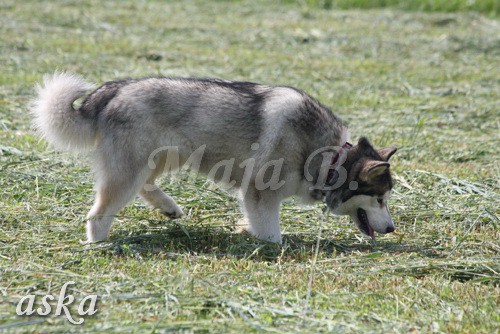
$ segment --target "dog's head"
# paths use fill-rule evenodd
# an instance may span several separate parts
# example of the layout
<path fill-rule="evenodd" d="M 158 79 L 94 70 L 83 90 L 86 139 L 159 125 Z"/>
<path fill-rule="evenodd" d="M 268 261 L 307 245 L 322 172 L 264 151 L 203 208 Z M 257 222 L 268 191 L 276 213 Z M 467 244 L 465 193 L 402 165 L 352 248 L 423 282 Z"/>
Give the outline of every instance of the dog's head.
<path fill-rule="evenodd" d="M 332 190 L 328 190 L 325 194 L 326 203 L 335 215 L 350 215 L 362 233 L 373 238 L 375 231 L 382 234 L 393 232 L 395 228 L 388 209 L 387 203 L 391 194 L 393 184 L 390 172 L 390 165 L 388 161 L 397 149 L 392 147 L 375 150 L 366 138 L 361 138 L 356 146 L 350 149 L 343 164 L 337 168 L 345 168 L 347 178 L 340 188 Z M 336 173 L 337 177 L 341 173 Z"/>

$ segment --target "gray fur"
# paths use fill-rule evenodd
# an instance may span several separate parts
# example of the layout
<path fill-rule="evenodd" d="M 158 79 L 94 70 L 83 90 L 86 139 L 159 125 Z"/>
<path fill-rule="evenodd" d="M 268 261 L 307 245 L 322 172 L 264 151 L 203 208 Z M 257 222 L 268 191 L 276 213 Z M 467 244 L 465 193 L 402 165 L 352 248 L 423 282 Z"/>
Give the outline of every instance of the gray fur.
<path fill-rule="evenodd" d="M 199 172 L 207 175 L 218 162 L 234 159 L 234 166 L 230 177 L 240 198 L 244 215 L 243 228 L 261 239 L 281 243 L 279 220 L 279 205 L 284 198 L 295 195 L 308 202 L 327 197 L 339 197 L 339 191 L 328 194 L 313 188 L 320 174 L 321 157 L 313 158 L 307 172 L 314 177 L 308 181 L 304 176 L 304 165 L 313 152 L 325 146 L 340 146 L 348 140 L 347 127 L 331 111 L 304 92 L 288 87 L 268 86 L 245 82 L 233 82 L 214 79 L 150 78 L 107 82 L 86 97 L 77 111 L 70 106 L 89 87 L 81 77 L 62 73 L 47 80 L 41 89 L 33 111 L 36 124 L 44 136 L 59 147 L 75 150 L 78 142 L 85 143 L 81 148 L 94 150 L 96 179 L 96 202 L 88 214 L 87 233 L 88 241 L 93 242 L 107 239 L 113 216 L 139 193 L 146 202 L 174 219 L 184 214 L 174 200 L 153 184 L 155 178 L 161 174 L 169 160 L 164 151 L 154 152 L 163 147 L 178 147 L 180 165 L 184 164 L 200 147 L 205 146 Z M 280 179 L 285 183 L 278 189 L 260 189 L 255 184 L 259 178 L 265 181 L 271 178 L 270 170 L 259 176 L 259 171 L 269 163 L 281 160 Z M 245 169 L 240 166 L 250 160 L 256 164 L 249 178 L 245 180 Z M 64 145 L 70 136 L 71 140 L 72 145 Z M 152 154 L 154 158 L 153 169 L 150 160 Z M 215 178 L 222 177 L 220 172 Z M 65 91 L 70 92 L 65 98 Z"/>

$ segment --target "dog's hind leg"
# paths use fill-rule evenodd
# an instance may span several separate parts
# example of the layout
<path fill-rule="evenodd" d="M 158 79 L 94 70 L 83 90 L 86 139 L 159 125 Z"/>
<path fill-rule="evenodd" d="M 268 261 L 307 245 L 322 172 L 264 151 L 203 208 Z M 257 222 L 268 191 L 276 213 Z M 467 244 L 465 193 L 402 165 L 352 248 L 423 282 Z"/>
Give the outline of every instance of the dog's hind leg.
<path fill-rule="evenodd" d="M 174 199 L 161 190 L 155 183 L 155 179 L 162 173 L 165 165 L 165 159 L 162 159 L 157 165 L 155 169 L 151 173 L 146 182 L 141 189 L 140 194 L 144 201 L 152 207 L 159 210 L 163 214 L 171 218 L 178 218 L 184 215 L 183 210 L 177 204 Z"/>
<path fill-rule="evenodd" d="M 113 170 L 102 171 L 97 173 L 96 196 L 94 204 L 87 216 L 87 242 L 94 242 L 106 240 L 108 238 L 111 225 L 115 215 L 130 201 L 134 199 L 147 177 L 148 170 L 144 168 L 138 168 L 135 170 L 127 168 L 118 172 L 113 172 Z"/>
<path fill-rule="evenodd" d="M 280 221 L 279 214 L 281 199 L 274 192 L 266 191 L 260 191 L 253 189 L 248 189 L 242 200 L 241 204 L 244 215 L 245 224 L 242 228 L 259 239 L 271 242 L 280 243 L 281 245 L 282 240 L 280 228 Z"/>

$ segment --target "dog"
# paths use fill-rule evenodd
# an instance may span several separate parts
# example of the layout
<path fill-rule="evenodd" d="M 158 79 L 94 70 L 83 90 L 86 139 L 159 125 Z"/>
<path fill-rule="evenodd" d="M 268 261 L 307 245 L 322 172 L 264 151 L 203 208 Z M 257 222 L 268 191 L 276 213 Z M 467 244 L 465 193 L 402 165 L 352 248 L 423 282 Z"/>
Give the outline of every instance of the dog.
<path fill-rule="evenodd" d="M 375 232 L 385 234 L 395 230 L 387 205 L 393 185 L 388 159 L 396 152 L 395 146 L 376 150 L 364 136 L 354 146 L 350 144 L 348 128 L 332 111 L 302 91 L 291 87 L 212 79 L 155 77 L 111 81 L 90 92 L 93 86 L 77 75 L 62 72 L 44 77 L 44 83 L 38 86 L 31 110 L 37 132 L 58 149 L 73 151 L 93 151 L 96 196 L 95 201 L 87 217 L 87 242 L 92 243 L 108 239 L 113 217 L 139 193 L 146 203 L 171 218 L 182 217 L 183 211 L 172 198 L 155 185 L 155 179 L 165 171 L 174 171 L 188 164 L 195 172 L 204 174 L 216 182 L 227 185 L 238 195 L 243 215 L 243 229 L 259 239 L 276 243 L 283 242 L 280 227 L 280 204 L 284 198 L 295 196 L 307 203 L 323 200 L 330 211 L 339 215 L 349 215 L 363 234 L 375 238 Z M 76 100 L 81 101 L 80 107 L 73 107 Z"/>

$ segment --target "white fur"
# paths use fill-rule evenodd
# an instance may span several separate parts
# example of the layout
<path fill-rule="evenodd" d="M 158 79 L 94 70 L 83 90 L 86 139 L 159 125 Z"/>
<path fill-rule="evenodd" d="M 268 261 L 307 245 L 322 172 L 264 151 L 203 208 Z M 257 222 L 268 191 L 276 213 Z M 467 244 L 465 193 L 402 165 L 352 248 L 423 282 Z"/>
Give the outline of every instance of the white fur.
<path fill-rule="evenodd" d="M 87 120 L 83 119 L 73 107 L 73 102 L 85 94 L 85 92 L 94 87 L 79 76 L 65 73 L 56 73 L 52 76 L 44 76 L 44 81 L 43 86 L 37 86 L 38 98 L 32 102 L 33 104 L 31 111 L 34 117 L 34 124 L 37 131 L 48 141 L 54 145 L 57 149 L 64 150 L 80 151 L 92 148 L 95 144 L 96 130 L 95 126 Z"/>
<path fill-rule="evenodd" d="M 347 128 L 343 128 L 343 130 L 341 136 L 340 142 L 340 146 L 342 146 L 346 143 L 349 142 L 350 144 L 351 140 L 351 136 L 350 132 Z"/>
<path fill-rule="evenodd" d="M 375 231 L 381 233 L 386 233 L 388 227 L 394 229 L 394 225 L 387 207 L 387 202 L 391 194 L 391 190 L 382 195 L 383 203 L 381 206 L 377 201 L 379 197 L 374 196 L 360 195 L 354 196 L 339 206 L 333 213 L 340 215 L 350 215 L 356 224 L 359 225 L 359 221 L 357 215 L 358 208 L 365 210 L 370 227 Z"/>

